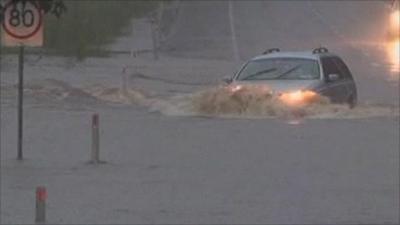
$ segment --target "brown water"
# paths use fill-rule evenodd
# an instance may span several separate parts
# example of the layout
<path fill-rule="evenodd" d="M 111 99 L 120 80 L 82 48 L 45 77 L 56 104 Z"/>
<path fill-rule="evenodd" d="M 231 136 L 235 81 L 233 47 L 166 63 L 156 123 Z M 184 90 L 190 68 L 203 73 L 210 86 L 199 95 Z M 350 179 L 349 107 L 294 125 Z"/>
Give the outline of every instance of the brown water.
<path fill-rule="evenodd" d="M 260 90 L 260 87 L 250 87 L 234 92 L 224 87 L 216 87 L 197 92 L 186 96 L 180 96 L 170 99 L 169 104 L 164 103 L 160 105 L 159 110 L 165 114 L 172 115 L 194 115 L 239 118 L 316 118 L 324 119 L 333 118 L 356 118 L 379 117 L 399 117 L 399 108 L 394 106 L 365 104 L 361 104 L 351 110 L 347 105 L 331 104 L 327 98 L 322 96 L 316 96 L 308 100 L 305 104 L 294 105 L 289 105 L 282 101 L 282 99 L 273 95 L 269 92 L 264 90 Z"/>
<path fill-rule="evenodd" d="M 293 105 L 285 103 L 281 97 L 274 96 L 266 87 L 256 86 L 252 86 L 244 87 L 239 90 L 233 90 L 225 86 L 210 87 L 190 94 L 177 94 L 171 97 L 153 97 L 141 90 L 133 89 L 129 89 L 124 90 L 118 87 L 111 87 L 98 85 L 81 88 L 77 88 L 61 81 L 47 79 L 26 84 L 24 92 L 26 97 L 32 97 L 44 103 L 49 102 L 56 102 L 61 103 L 65 101 L 74 103 L 97 102 L 104 104 L 111 103 L 125 105 L 139 105 L 148 108 L 149 111 L 158 112 L 168 116 L 199 116 L 254 119 L 265 118 L 281 118 L 285 119 L 296 118 L 329 119 L 334 118 L 349 119 L 375 117 L 399 117 L 399 107 L 388 105 L 366 104 L 360 104 L 352 110 L 347 105 L 331 104 L 327 98 L 322 96 L 316 95 L 311 98 L 306 99 L 302 104 Z M 3 103 L 6 99 L 13 99 L 16 92 L 16 86 L 2 86 Z"/>

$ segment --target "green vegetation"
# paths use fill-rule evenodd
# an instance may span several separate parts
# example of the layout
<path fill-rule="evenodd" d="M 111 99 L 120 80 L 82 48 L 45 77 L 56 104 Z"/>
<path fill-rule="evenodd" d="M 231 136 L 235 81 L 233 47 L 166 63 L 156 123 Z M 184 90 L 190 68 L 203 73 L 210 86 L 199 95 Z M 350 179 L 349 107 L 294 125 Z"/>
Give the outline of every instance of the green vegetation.
<path fill-rule="evenodd" d="M 132 18 L 140 17 L 145 15 L 156 8 L 158 3 L 157 1 L 142 1 L 132 0 L 128 1 L 118 0 L 95 0 L 69 1 L 64 1 L 68 11 L 59 19 L 48 14 L 45 19 L 45 45 L 46 49 L 56 52 L 58 54 L 77 57 L 78 59 L 82 59 L 91 54 L 101 53 L 102 47 L 111 42 L 118 36 L 123 34 L 126 27 L 130 22 Z"/>

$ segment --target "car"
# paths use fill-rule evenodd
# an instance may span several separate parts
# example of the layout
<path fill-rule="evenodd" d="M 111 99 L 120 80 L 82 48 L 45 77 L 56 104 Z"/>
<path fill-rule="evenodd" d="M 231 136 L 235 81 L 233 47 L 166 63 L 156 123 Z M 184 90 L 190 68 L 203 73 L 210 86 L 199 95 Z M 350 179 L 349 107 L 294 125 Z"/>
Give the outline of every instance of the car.
<path fill-rule="evenodd" d="M 350 70 L 343 60 L 337 55 L 329 52 L 327 48 L 320 47 L 309 51 L 287 52 L 282 52 L 277 48 L 269 49 L 262 54 L 247 61 L 237 73 L 232 77 L 225 78 L 224 81 L 236 90 L 241 86 L 250 84 L 265 85 L 272 90 L 272 92 L 279 95 L 287 93 L 315 93 L 327 97 L 332 103 L 347 104 L 352 108 L 356 106 L 357 102 L 357 90 L 355 81 Z"/>

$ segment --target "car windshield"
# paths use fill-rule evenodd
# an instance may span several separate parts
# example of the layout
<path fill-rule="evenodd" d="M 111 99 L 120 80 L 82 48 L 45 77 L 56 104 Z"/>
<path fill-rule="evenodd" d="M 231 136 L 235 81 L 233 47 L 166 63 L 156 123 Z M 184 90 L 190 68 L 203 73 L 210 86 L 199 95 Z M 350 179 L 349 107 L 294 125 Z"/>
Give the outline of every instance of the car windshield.
<path fill-rule="evenodd" d="M 313 59 L 291 58 L 273 58 L 269 59 L 263 59 L 253 60 L 247 63 L 244 67 L 240 72 L 237 78 L 239 80 L 306 80 L 317 79 L 320 77 L 318 61 Z"/>

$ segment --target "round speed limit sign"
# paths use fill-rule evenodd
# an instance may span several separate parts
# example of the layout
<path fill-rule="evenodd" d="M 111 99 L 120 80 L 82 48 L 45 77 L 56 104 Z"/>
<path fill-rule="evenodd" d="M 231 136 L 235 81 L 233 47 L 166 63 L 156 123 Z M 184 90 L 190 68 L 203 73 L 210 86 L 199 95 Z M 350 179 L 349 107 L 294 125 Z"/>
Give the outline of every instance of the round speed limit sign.
<path fill-rule="evenodd" d="M 9 35 L 8 39 L 22 43 L 25 41 L 30 41 L 41 31 L 42 33 L 42 14 L 40 8 L 36 2 L 37 1 L 20 1 L 16 3 L 12 1 L 10 1 L 4 6 L 3 29 L 6 36 Z M 43 39 L 40 36 L 39 39 Z"/>

